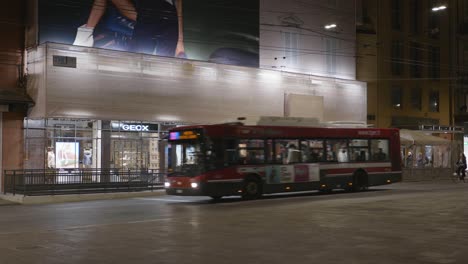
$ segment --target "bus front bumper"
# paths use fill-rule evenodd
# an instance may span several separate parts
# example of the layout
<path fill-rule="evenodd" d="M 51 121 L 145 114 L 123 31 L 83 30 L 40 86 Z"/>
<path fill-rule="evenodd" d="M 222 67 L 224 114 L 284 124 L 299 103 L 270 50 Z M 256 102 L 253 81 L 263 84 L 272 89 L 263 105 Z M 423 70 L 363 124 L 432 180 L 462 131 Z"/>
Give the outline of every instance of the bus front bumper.
<path fill-rule="evenodd" d="M 198 196 L 202 195 L 202 191 L 201 188 L 166 188 L 166 194 L 170 195 L 187 196 Z"/>

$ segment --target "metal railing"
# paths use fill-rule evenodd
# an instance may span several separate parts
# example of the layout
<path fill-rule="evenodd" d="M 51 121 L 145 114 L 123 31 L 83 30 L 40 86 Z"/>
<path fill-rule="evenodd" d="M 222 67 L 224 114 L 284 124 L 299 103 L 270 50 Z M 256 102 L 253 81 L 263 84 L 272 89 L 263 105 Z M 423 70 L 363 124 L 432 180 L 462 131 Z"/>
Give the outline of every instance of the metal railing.
<path fill-rule="evenodd" d="M 17 194 L 22 194 L 26 196 L 41 195 L 76 194 L 83 193 L 120 192 L 129 192 L 159 189 L 163 188 L 166 173 L 156 170 L 136 170 L 116 169 L 48 169 L 18 170 L 4 170 L 4 193 Z"/>

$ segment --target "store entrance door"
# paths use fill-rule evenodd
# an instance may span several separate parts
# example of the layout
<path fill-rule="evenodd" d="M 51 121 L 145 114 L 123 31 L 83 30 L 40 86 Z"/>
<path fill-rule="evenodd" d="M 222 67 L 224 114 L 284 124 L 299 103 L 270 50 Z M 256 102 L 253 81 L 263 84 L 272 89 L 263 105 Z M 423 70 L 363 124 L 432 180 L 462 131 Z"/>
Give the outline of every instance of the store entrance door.
<path fill-rule="evenodd" d="M 118 168 L 134 170 L 145 168 L 148 168 L 148 156 L 149 154 L 148 145 L 143 143 L 143 139 L 113 139 L 111 143 L 112 149 L 112 154 L 113 164 L 114 168 Z"/>

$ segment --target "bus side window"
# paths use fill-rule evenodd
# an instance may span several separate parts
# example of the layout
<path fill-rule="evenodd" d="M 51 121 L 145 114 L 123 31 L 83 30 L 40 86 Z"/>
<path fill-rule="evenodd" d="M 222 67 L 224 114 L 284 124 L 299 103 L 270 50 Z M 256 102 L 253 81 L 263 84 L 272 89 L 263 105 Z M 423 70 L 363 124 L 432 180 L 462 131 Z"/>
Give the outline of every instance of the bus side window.
<path fill-rule="evenodd" d="M 311 162 L 310 159 L 310 153 L 311 149 L 310 149 L 307 141 L 301 140 L 300 143 L 300 148 L 302 157 L 301 158 L 302 162 Z"/>
<path fill-rule="evenodd" d="M 319 162 L 323 161 L 323 154 L 324 150 L 323 147 L 323 140 L 308 140 L 306 141 L 302 141 L 301 144 L 301 150 L 303 150 L 303 157 L 302 161 L 304 162 L 311 163 Z"/>
<path fill-rule="evenodd" d="M 275 140 L 275 163 L 280 164 L 286 164 L 297 163 L 301 162 L 301 152 L 299 148 L 298 149 L 299 144 L 299 140 Z"/>
<path fill-rule="evenodd" d="M 384 139 L 372 139 L 371 142 L 371 153 L 372 161 L 388 161 L 389 159 L 389 141 Z"/>
<path fill-rule="evenodd" d="M 281 140 L 275 140 L 274 143 L 274 163 L 279 164 L 283 164 L 287 154 L 286 151 L 286 149 Z"/>
<path fill-rule="evenodd" d="M 337 156 L 335 150 L 333 148 L 334 146 L 330 140 L 327 140 L 326 143 L 326 161 L 331 162 L 337 161 Z"/>
<path fill-rule="evenodd" d="M 239 163 L 242 164 L 261 164 L 265 162 L 265 151 L 264 144 L 265 144 L 264 140 L 250 139 L 248 140 L 240 140 L 238 145 Z"/>
<path fill-rule="evenodd" d="M 238 163 L 238 159 L 236 145 L 236 140 L 232 139 L 229 139 L 225 141 L 225 164 L 226 166 L 229 165 L 237 164 Z"/>
<path fill-rule="evenodd" d="M 302 162 L 301 161 L 301 151 L 298 149 L 297 149 L 296 145 L 292 144 L 289 146 L 288 147 L 287 164 L 296 163 Z"/>
<path fill-rule="evenodd" d="M 266 143 L 266 153 L 265 162 L 272 163 L 274 162 L 274 145 L 273 140 L 269 139 L 270 140 L 266 140 L 265 145 Z"/>
<path fill-rule="evenodd" d="M 226 152 L 226 165 L 235 164 L 237 163 L 237 159 L 236 150 L 234 149 L 227 149 Z"/>
<path fill-rule="evenodd" d="M 369 140 L 367 139 L 353 139 L 349 140 L 349 150 L 351 154 L 350 159 L 350 161 L 358 162 L 367 161 L 369 160 L 369 153 L 368 155 L 369 149 Z"/>
<path fill-rule="evenodd" d="M 257 164 L 264 163 L 264 155 L 263 150 L 248 150 L 246 160 L 247 158 L 247 164 Z"/>
<path fill-rule="evenodd" d="M 206 144 L 206 158 L 207 166 L 208 166 L 213 169 L 217 168 L 221 168 L 226 165 L 225 164 L 225 160 L 226 160 L 224 151 L 223 140 L 219 139 L 209 139 L 208 137 Z M 201 158 L 203 156 L 195 156 L 197 155 L 193 156 L 195 159 Z"/>
<path fill-rule="evenodd" d="M 349 155 L 348 151 L 347 140 L 327 140 L 327 161 L 337 162 L 349 162 Z"/>

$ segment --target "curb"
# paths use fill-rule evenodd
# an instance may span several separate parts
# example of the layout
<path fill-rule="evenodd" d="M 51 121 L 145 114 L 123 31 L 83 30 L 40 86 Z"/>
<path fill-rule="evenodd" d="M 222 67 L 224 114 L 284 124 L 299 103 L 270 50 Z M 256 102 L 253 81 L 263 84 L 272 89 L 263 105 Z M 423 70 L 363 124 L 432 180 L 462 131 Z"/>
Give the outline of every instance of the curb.
<path fill-rule="evenodd" d="M 7 200 L 0 196 L 0 207 L 3 206 L 19 205 L 18 204 L 18 203 Z"/>
<path fill-rule="evenodd" d="M 148 191 L 139 192 L 111 193 L 84 194 L 77 194 L 38 196 L 24 196 L 19 194 L 15 195 L 10 194 L 4 195 L 0 195 L 0 201 L 2 199 L 11 203 L 8 205 L 19 204 L 25 205 L 42 204 L 64 203 L 73 202 L 105 200 L 121 199 L 143 197 L 159 196 L 166 195 L 165 191 L 163 188 L 162 190 Z M 0 206 L 2 205 L 0 202 Z"/>

